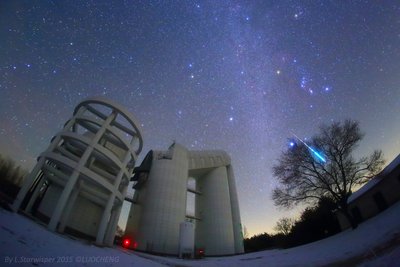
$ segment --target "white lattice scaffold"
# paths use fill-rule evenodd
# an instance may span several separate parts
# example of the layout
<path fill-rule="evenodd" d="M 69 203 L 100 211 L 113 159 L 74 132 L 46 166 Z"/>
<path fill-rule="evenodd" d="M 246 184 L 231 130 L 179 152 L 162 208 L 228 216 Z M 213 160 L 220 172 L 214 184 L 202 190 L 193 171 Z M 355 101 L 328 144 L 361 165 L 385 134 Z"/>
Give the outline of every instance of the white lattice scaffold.
<path fill-rule="evenodd" d="M 92 98 L 79 103 L 75 109 L 73 115 L 65 124 L 63 130 L 53 137 L 48 149 L 39 156 L 37 164 L 26 179 L 13 204 L 13 211 L 21 210 L 46 222 L 50 230 L 69 233 L 95 240 L 98 245 L 112 245 L 122 205 L 137 157 L 143 147 L 143 142 L 139 125 L 134 117 L 123 107 L 106 99 L 100 98 Z"/>

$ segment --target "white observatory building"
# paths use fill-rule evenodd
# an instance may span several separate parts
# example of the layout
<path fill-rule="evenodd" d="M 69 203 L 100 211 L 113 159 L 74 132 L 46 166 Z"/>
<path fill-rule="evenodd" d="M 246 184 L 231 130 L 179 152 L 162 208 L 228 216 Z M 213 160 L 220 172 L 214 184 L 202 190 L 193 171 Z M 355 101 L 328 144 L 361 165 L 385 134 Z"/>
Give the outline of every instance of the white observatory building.
<path fill-rule="evenodd" d="M 167 151 L 150 151 L 143 161 L 140 167 L 135 168 L 134 187 L 135 191 L 132 200 L 132 204 L 127 224 L 125 235 L 133 240 L 130 245 L 138 250 L 153 253 L 176 255 L 182 255 L 182 249 L 189 249 L 189 254 L 196 248 L 202 248 L 206 256 L 227 255 L 239 254 L 244 252 L 242 231 L 236 187 L 230 158 L 226 152 L 217 150 L 207 151 L 190 151 L 175 142 Z M 187 214 L 187 196 L 188 192 L 195 195 L 195 211 L 194 215 Z M 188 182 L 191 178 L 195 186 L 188 186 Z"/>
<path fill-rule="evenodd" d="M 75 109 L 72 117 L 65 123 L 64 128 L 53 137 L 49 146 L 38 158 L 37 164 L 26 179 L 13 204 L 13 210 L 26 213 L 38 218 L 47 223 L 49 229 L 53 231 L 64 232 L 95 240 L 98 245 L 112 246 L 122 205 L 126 195 L 128 184 L 133 172 L 134 166 L 143 144 L 139 125 L 135 119 L 124 107 L 103 98 L 92 98 L 79 103 Z"/>

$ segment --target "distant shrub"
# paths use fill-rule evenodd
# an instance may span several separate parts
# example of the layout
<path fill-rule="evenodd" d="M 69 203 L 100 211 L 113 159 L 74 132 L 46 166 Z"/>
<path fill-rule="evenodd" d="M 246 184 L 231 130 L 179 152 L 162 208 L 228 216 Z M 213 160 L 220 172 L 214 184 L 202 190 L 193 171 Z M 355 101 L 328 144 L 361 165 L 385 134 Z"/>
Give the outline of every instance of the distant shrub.
<path fill-rule="evenodd" d="M 14 161 L 7 157 L 5 157 L 0 154 L 0 191 L 2 198 L 9 202 L 10 201 L 15 198 L 19 190 L 22 185 L 24 178 L 27 173 L 27 171 L 16 165 Z"/>
<path fill-rule="evenodd" d="M 251 252 L 268 249 L 281 248 L 287 248 L 301 245 L 323 239 L 340 232 L 340 227 L 336 217 L 332 212 L 335 208 L 335 203 L 331 200 L 327 198 L 324 198 L 319 201 L 315 207 L 308 208 L 303 211 L 298 220 L 291 224 L 290 232 L 283 234 L 282 232 L 277 234 L 271 235 L 267 233 L 259 234 L 249 238 L 244 239 L 245 252 Z"/>

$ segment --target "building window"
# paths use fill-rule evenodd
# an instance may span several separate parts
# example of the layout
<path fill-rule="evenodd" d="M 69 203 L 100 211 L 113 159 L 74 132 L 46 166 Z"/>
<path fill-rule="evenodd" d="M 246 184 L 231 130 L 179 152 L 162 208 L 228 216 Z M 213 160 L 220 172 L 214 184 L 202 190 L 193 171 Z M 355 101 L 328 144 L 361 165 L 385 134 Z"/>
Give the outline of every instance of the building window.
<path fill-rule="evenodd" d="M 388 205 L 384 197 L 381 192 L 378 192 L 373 195 L 373 198 L 379 210 L 380 211 L 381 211 L 385 210 L 388 206 Z"/>
<path fill-rule="evenodd" d="M 351 213 L 354 219 L 358 224 L 362 222 L 363 220 L 361 213 L 358 207 L 355 207 L 351 209 Z"/>

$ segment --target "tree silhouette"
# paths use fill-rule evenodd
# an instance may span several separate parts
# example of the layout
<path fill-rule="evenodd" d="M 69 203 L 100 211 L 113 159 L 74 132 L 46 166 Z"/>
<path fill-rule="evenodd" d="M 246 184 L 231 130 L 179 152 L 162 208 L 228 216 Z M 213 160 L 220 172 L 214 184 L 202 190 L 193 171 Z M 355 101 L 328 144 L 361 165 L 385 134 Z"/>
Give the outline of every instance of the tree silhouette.
<path fill-rule="evenodd" d="M 363 136 L 360 130 L 358 122 L 349 120 L 342 122 L 335 122 L 330 125 L 322 125 L 319 132 L 308 144 L 301 142 L 297 144 L 287 151 L 282 152 L 277 164 L 273 168 L 273 172 L 280 184 L 273 192 L 273 198 L 275 205 L 282 206 L 287 208 L 302 203 L 314 204 L 323 197 L 327 197 L 332 199 L 338 208 L 350 222 L 353 228 L 357 227 L 357 223 L 353 218 L 348 210 L 348 205 L 347 201 L 354 188 L 363 184 L 377 174 L 381 169 L 384 162 L 381 151 L 377 150 L 367 157 L 362 157 L 356 161 L 352 154 Z"/>
<path fill-rule="evenodd" d="M 275 231 L 284 235 L 288 235 L 290 233 L 293 226 L 295 222 L 293 219 L 284 217 L 280 219 L 279 219 L 277 223 L 274 227 L 274 229 Z"/>
<path fill-rule="evenodd" d="M 249 238 L 249 234 L 246 226 L 243 226 L 243 238 L 245 239 Z"/>

